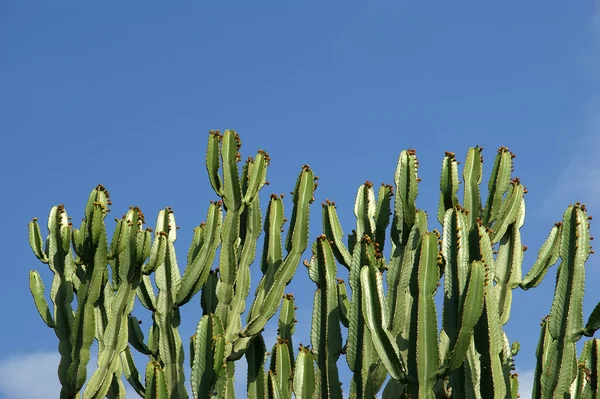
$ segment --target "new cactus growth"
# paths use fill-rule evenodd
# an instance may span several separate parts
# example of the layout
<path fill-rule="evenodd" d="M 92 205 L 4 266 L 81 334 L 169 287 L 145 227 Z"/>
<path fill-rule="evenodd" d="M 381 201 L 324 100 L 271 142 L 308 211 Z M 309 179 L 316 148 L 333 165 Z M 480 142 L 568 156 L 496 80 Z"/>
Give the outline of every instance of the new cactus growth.
<path fill-rule="evenodd" d="M 111 204 L 107 190 L 100 184 L 90 194 L 80 229 L 74 229 L 63 205 L 52 207 L 48 221 L 48 236 L 44 240 L 36 218 L 29 225 L 29 243 L 37 259 L 48 265 L 54 276 L 48 302 L 40 273 L 31 270 L 29 282 L 35 305 L 44 323 L 54 330 L 59 341 L 61 398 L 124 398 L 123 376 L 141 398 L 187 398 L 184 368 L 191 369 L 191 395 L 195 398 L 234 398 L 235 363 L 245 357 L 248 367 L 246 391 L 236 394 L 254 399 L 287 398 L 344 398 L 340 381 L 340 356 L 344 356 L 351 373 L 350 398 L 374 398 L 382 391 L 383 398 L 518 398 L 520 389 L 514 363 L 520 344 L 510 341 L 503 329 L 510 317 L 514 288 L 527 290 L 538 286 L 552 266 L 560 259 L 553 302 L 548 316 L 542 321 L 533 393 L 535 399 L 597 397 L 600 348 L 597 338 L 587 341 L 578 360 L 575 345 L 583 336 L 592 337 L 600 327 L 600 303 L 583 325 L 584 265 L 591 251 L 587 210 L 580 202 L 568 207 L 561 222 L 554 225 L 527 275 L 522 278 L 523 248 L 520 232 L 525 220 L 525 187 L 512 174 L 514 154 L 502 146 L 495 157 L 484 205 L 480 193 L 483 166 L 482 147 L 469 148 L 462 173 L 463 195 L 459 200 L 459 165 L 453 153 L 447 152 L 442 162 L 437 218 L 442 231 L 429 230 L 426 212 L 417 208 L 418 163 L 414 149 L 401 151 L 392 186 L 383 184 L 377 189 L 368 181 L 359 187 L 354 205 L 355 228 L 346 240 L 335 204 L 328 200 L 322 205 L 323 232 L 314 241 L 310 260 L 304 262 L 315 288 L 310 331 L 311 347 L 301 345 L 295 353 L 296 307 L 311 308 L 283 291 L 293 277 L 309 239 L 309 212 L 318 179 L 307 165 L 302 167 L 292 192 L 293 210 L 286 221 L 283 195 L 271 194 L 263 221 L 259 192 L 265 186 L 270 157 L 262 150 L 239 167 L 241 140 L 233 130 L 209 132 L 206 160 L 209 182 L 219 199 L 209 204 L 206 220 L 195 229 L 182 274 L 176 256 L 177 226 L 172 208 L 160 210 L 154 230 L 144 227 L 145 217 L 139 208 L 132 206 L 118 222 L 109 245 L 104 221 Z M 179 331 L 181 307 L 191 302 L 198 293 L 202 315 L 190 342 L 187 360 Z M 261 231 L 264 235 L 263 249 L 256 265 L 262 275 L 247 312 L 251 275 Z M 262 331 L 279 308 L 277 338 L 268 354 Z M 133 312 L 135 297 L 153 316 L 148 330 L 144 332 Z M 97 369 L 89 377 L 86 371 L 94 339 L 98 344 Z M 148 357 L 145 369 L 136 367 L 131 348 Z M 338 264 L 348 269 L 348 284 L 338 277 Z M 443 290 L 443 303 L 439 310 L 433 300 L 438 289 Z"/>

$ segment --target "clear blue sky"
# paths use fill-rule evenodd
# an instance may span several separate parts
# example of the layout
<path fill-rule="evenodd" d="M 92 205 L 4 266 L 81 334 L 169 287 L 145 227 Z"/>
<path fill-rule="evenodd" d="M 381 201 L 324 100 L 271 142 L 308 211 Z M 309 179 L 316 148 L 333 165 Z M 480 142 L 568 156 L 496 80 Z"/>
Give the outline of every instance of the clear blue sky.
<path fill-rule="evenodd" d="M 4 212 L 0 234 L 3 285 L 0 296 L 6 327 L 0 330 L 0 365 L 0 390 L 0 398 L 36 397 L 34 391 L 19 397 L 15 391 L 33 375 L 41 386 L 55 375 L 56 336 L 38 317 L 28 289 L 28 271 L 40 269 L 48 288 L 52 273 L 33 256 L 27 243 L 27 222 L 37 216 L 44 227 L 50 207 L 63 202 L 74 221 L 80 220 L 89 191 L 102 182 L 112 194 L 114 217 L 123 214 L 130 205 L 140 205 L 151 225 L 160 208 L 172 206 L 181 229 L 177 244 L 181 269 L 194 227 L 204 220 L 209 200 L 214 199 L 203 164 L 208 129 L 236 129 L 243 141 L 242 155 L 253 156 L 260 147 L 270 153 L 272 161 L 264 194 L 290 192 L 302 164 L 310 164 L 320 178 L 313 211 L 311 237 L 320 234 L 320 202 L 327 198 L 336 201 L 345 231 L 352 230 L 354 197 L 357 187 L 366 180 L 391 183 L 398 154 L 408 146 L 417 149 L 422 179 L 417 206 L 429 210 L 431 227 L 435 226 L 441 161 L 445 150 L 455 151 L 462 160 L 469 146 L 484 145 L 485 187 L 495 151 L 502 144 L 517 154 L 515 172 L 529 189 L 523 241 L 528 247 L 523 271 L 528 271 L 552 224 L 560 219 L 567 204 L 580 200 L 587 203 L 592 215 L 600 212 L 599 116 L 600 22 L 597 5 L 590 1 L 474 2 L 442 2 L 428 6 L 406 1 L 261 1 L 231 2 L 183 1 L 160 5 L 154 1 L 100 2 L 0 1 L 0 107 L 2 208 Z M 523 349 L 516 359 L 519 371 L 526 374 L 533 369 L 540 320 L 549 310 L 555 275 L 554 268 L 538 290 L 515 292 L 512 317 L 507 328 L 510 339 L 520 341 Z M 300 314 L 296 340 L 307 344 L 314 286 L 301 266 L 288 291 L 296 294 Z M 599 278 L 597 257 L 588 261 L 586 316 L 600 297 L 592 282 Z M 197 299 L 186 305 L 181 335 L 187 341 L 201 315 Z M 22 377 L 11 371 L 19 363 L 28 374 Z M 340 358 L 340 369 L 346 369 L 345 360 Z"/>

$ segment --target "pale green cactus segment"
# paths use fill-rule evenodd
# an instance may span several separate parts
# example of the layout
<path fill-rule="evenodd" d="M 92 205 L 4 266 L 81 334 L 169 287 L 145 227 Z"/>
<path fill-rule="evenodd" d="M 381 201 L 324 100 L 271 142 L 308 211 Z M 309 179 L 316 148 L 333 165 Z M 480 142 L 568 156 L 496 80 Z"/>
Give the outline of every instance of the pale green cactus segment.
<path fill-rule="evenodd" d="M 372 183 L 368 181 L 359 187 L 356 197 L 354 208 L 354 214 L 356 218 L 356 234 L 359 238 L 366 235 L 373 236 L 375 231 L 375 223 L 376 201 Z"/>
<path fill-rule="evenodd" d="M 175 306 L 181 306 L 190 301 L 193 296 L 199 291 L 207 280 L 209 271 L 216 255 L 217 249 L 220 243 L 222 213 L 220 204 L 216 203 L 211 203 L 207 215 L 206 224 L 202 224 L 195 229 L 194 240 L 188 253 L 188 263 L 181 280 L 181 284 L 177 292 Z"/>
<path fill-rule="evenodd" d="M 294 296 L 291 294 L 287 294 L 283 297 L 278 324 L 278 337 L 285 342 L 288 348 L 292 368 L 295 367 L 295 363 L 293 345 L 293 334 L 295 331 L 295 325 L 297 322 L 295 312 L 296 310 Z"/>
<path fill-rule="evenodd" d="M 55 324 L 52 318 L 48 304 L 45 297 L 44 291 L 44 286 L 38 271 L 32 270 L 29 275 L 30 276 L 29 283 L 31 292 L 38 312 L 47 326 L 51 328 L 55 328 Z"/>
<path fill-rule="evenodd" d="M 410 328 L 410 315 L 412 300 L 412 296 L 407 291 L 411 278 L 417 252 L 419 246 L 423 235 L 427 230 L 427 221 L 425 212 L 420 210 L 415 213 L 415 222 L 399 256 L 391 258 L 386 278 L 388 289 L 388 294 L 386 298 L 387 310 L 389 317 L 389 325 L 385 326 L 397 337 L 400 333 L 404 339 L 408 339 L 408 335 Z"/>
<path fill-rule="evenodd" d="M 481 372 L 479 376 L 480 392 L 482 396 L 486 397 L 492 393 L 494 397 L 504 397 L 511 388 L 507 386 L 503 371 L 502 362 L 500 357 L 503 347 L 503 342 L 502 331 L 498 316 L 497 292 L 492 284 L 488 281 L 484 289 L 484 306 L 482 315 L 475 329 L 474 339 L 476 351 L 481 355 L 480 360 L 480 364 Z"/>
<path fill-rule="evenodd" d="M 373 239 L 378 245 L 378 251 L 383 254 L 386 238 L 386 230 L 390 222 L 391 210 L 390 200 L 393 194 L 393 187 L 390 185 L 386 185 L 382 183 L 379 189 L 377 197 L 377 203 L 375 213 L 375 230 Z"/>
<path fill-rule="evenodd" d="M 222 137 L 219 131 L 213 131 L 211 130 L 209 134 L 206 157 L 206 167 L 211 185 L 216 194 L 221 197 L 224 195 L 223 190 L 222 180 L 219 174 L 220 164 L 221 166 L 220 151 L 220 142 Z"/>
<path fill-rule="evenodd" d="M 35 255 L 40 261 L 44 263 L 48 263 L 48 258 L 46 253 L 44 249 L 44 245 L 41 231 L 38 223 L 37 222 L 37 218 L 28 224 L 29 242 L 30 246 Z"/>
<path fill-rule="evenodd" d="M 167 388 L 166 379 L 162 368 L 159 362 L 155 361 L 150 361 L 147 366 L 145 375 L 146 387 L 145 395 L 144 399 L 165 399 L 170 398 L 169 393 Z"/>
<path fill-rule="evenodd" d="M 337 362 L 342 350 L 342 339 L 340 326 L 337 279 L 337 269 L 332 249 L 325 235 L 317 237 L 316 246 L 313 250 L 314 261 L 309 264 L 309 271 L 313 277 L 317 277 L 317 288 L 314 299 L 314 306 L 311 330 L 311 343 L 317 355 L 318 372 L 321 383 L 321 397 L 342 398 L 342 394 L 338 372 Z"/>
<path fill-rule="evenodd" d="M 386 314 L 384 310 L 383 284 L 381 274 L 374 265 L 362 267 L 360 279 L 362 290 L 362 310 L 366 324 L 371 334 L 373 344 L 383 364 L 393 379 L 403 382 L 407 380 L 404 366 L 399 356 L 399 350 L 394 340 L 389 331 L 383 327 L 388 324 Z M 437 333 L 437 328 L 433 333 Z"/>
<path fill-rule="evenodd" d="M 512 399 L 516 399 L 521 397 L 519 393 L 519 383 L 518 376 L 515 374 L 511 374 L 510 377 L 510 398 Z"/>
<path fill-rule="evenodd" d="M 226 324 L 226 331 L 225 336 L 228 343 L 232 342 L 238 338 L 239 331 L 241 330 L 241 316 L 245 310 L 246 302 L 250 289 L 250 267 L 256 256 L 256 248 L 262 225 L 260 206 L 258 198 L 246 206 L 241 217 L 242 226 L 245 226 L 245 232 L 243 240 L 236 280 L 234 294 L 230 306 L 229 319 Z M 228 351 L 232 349 L 229 344 Z"/>
<path fill-rule="evenodd" d="M 498 254 L 495 260 L 494 277 L 493 277 L 497 284 L 499 313 L 501 326 L 505 324 L 509 321 L 512 299 L 512 290 L 520 285 L 522 278 L 522 268 L 524 248 L 522 246 L 520 230 L 524 223 L 525 211 L 525 206 L 524 199 L 521 199 L 521 204 L 516 221 L 509 226 L 499 243 Z"/>
<path fill-rule="evenodd" d="M 411 287 L 415 300 L 413 307 L 413 325 L 416 329 L 411 341 L 407 362 L 409 374 L 417 383 L 418 388 L 411 384 L 411 389 L 413 396 L 421 398 L 433 397 L 433 388 L 437 380 L 437 374 L 439 366 L 439 356 L 437 334 L 438 334 L 436 310 L 434 300 L 434 295 L 437 288 L 439 279 L 438 256 L 438 236 L 436 232 L 424 234 L 421 242 L 416 280 L 416 287 Z"/>
<path fill-rule="evenodd" d="M 590 253 L 589 225 L 585 207 L 579 204 L 568 206 L 564 214 L 561 230 L 561 239 L 560 252 L 561 262 L 558 268 L 554 298 L 550 312 L 549 325 L 549 331 L 553 338 L 559 340 L 575 341 L 580 338 L 583 327 L 583 295 L 585 280 L 585 272 L 584 265 Z"/>
<path fill-rule="evenodd" d="M 286 397 L 281 391 L 279 386 L 277 382 L 277 377 L 274 372 L 273 373 L 270 369 L 267 374 L 267 383 L 268 393 L 267 397 L 270 399 L 282 399 Z"/>
<path fill-rule="evenodd" d="M 592 337 L 597 330 L 600 329 L 600 301 L 594 309 L 591 314 L 585 327 L 582 332 L 584 336 Z"/>
<path fill-rule="evenodd" d="M 112 313 L 103 335 L 103 347 L 99 354 L 98 367 L 87 383 L 84 393 L 85 397 L 100 399 L 106 396 L 110 388 L 112 381 L 112 376 L 120 370 L 120 354 L 127 348 L 128 340 L 128 320 L 127 315 L 132 311 L 134 302 L 135 294 L 130 282 L 123 283 L 115 295 Z"/>
<path fill-rule="evenodd" d="M 291 355 L 286 341 L 282 339 L 278 339 L 271 352 L 271 363 L 269 373 L 270 375 L 274 375 L 275 381 L 280 395 L 284 398 L 292 398 L 293 358 L 293 352 Z"/>
<path fill-rule="evenodd" d="M 349 269 L 352 261 L 352 256 L 344 244 L 343 241 L 344 234 L 337 214 L 336 207 L 334 202 L 326 201 L 328 202 L 322 204 L 323 212 L 323 231 L 327 238 L 334 241 L 334 254 L 339 263 Z"/>
<path fill-rule="evenodd" d="M 276 272 L 281 265 L 283 259 L 282 232 L 284 221 L 284 209 L 282 197 L 272 194 L 267 211 L 264 228 L 265 236 L 261 265 L 261 269 L 264 275 L 264 287 L 256 293 L 263 296 L 269 290 L 273 283 L 274 276 Z"/>
<path fill-rule="evenodd" d="M 503 237 L 510 225 L 516 222 L 521 218 L 521 213 L 524 218 L 524 203 L 523 199 L 525 188 L 516 177 L 510 183 L 506 198 L 503 202 L 498 216 L 492 228 L 493 228 L 492 243 L 497 243 Z"/>
<path fill-rule="evenodd" d="M 168 240 L 167 238 L 168 236 L 166 232 L 157 230 L 155 233 L 155 239 L 151 248 L 150 257 L 143 269 L 143 273 L 146 275 L 149 275 L 157 270 L 159 266 L 163 264 L 165 259 Z"/>
<path fill-rule="evenodd" d="M 312 399 L 318 396 L 315 367 L 315 360 L 313 354 L 308 347 L 301 346 L 299 352 L 296 362 L 296 366 L 294 370 L 293 387 L 293 391 L 297 399 Z"/>
<path fill-rule="evenodd" d="M 446 374 L 450 373 L 457 369 L 462 365 L 470 345 L 474 329 L 480 317 L 483 310 L 484 298 L 484 284 L 487 284 L 486 279 L 486 272 L 484 264 L 478 261 L 474 261 L 469 268 L 468 280 L 460 302 L 460 307 L 458 310 L 459 324 L 456 326 L 457 330 L 451 353 L 446 357 L 448 361 Z"/>
<path fill-rule="evenodd" d="M 555 264 L 559 258 L 560 240 L 561 235 L 559 228 L 561 223 L 557 223 L 552 228 L 547 238 L 538 253 L 536 261 L 530 270 L 520 283 L 520 287 L 525 290 L 538 286 L 545 276 L 549 268 Z"/>
<path fill-rule="evenodd" d="M 244 175 L 245 178 L 242 185 L 243 191 L 244 192 L 243 199 L 244 204 L 248 205 L 256 199 L 261 188 L 265 185 L 266 181 L 267 168 L 270 162 L 270 158 L 268 154 L 262 150 L 259 150 L 258 153 L 254 159 L 249 158 L 246 164 L 246 172 Z"/>
<path fill-rule="evenodd" d="M 597 339 L 593 339 L 585 342 L 581 355 L 578 361 L 577 369 L 578 369 L 576 378 L 571 387 L 570 392 L 572 398 L 598 398 L 600 394 L 599 374 L 600 370 L 600 341 Z"/>
<path fill-rule="evenodd" d="M 470 271 L 469 258 L 469 243 L 468 236 L 469 232 L 465 211 L 453 208 L 446 211 L 443 220 L 443 232 L 441 248 L 441 253 L 445 262 L 444 273 L 445 273 L 444 284 L 443 323 L 443 330 L 451 341 L 455 339 L 460 325 L 459 308 L 467 282 L 467 277 Z M 443 351 L 442 356 L 447 355 Z"/>
<path fill-rule="evenodd" d="M 455 154 L 451 152 L 446 152 L 445 156 L 442 162 L 442 168 L 440 182 L 440 197 L 437 216 L 439 223 L 443 225 L 445 216 L 447 210 L 455 208 L 458 204 L 458 198 L 457 193 L 459 188 L 458 163 L 455 158 Z"/>
<path fill-rule="evenodd" d="M 264 369 L 267 355 L 265 343 L 261 333 L 259 333 L 251 340 L 245 355 L 248 364 L 247 373 L 247 391 L 248 399 L 265 399 L 267 390 L 266 385 L 266 375 Z"/>
<path fill-rule="evenodd" d="M 401 152 L 396 169 L 394 178 L 395 186 L 394 213 L 391 236 L 392 242 L 397 246 L 402 246 L 406 240 L 415 221 L 416 209 L 416 199 L 418 192 L 418 176 L 417 174 L 418 164 L 415 150 L 409 149 Z"/>
<path fill-rule="evenodd" d="M 145 355 L 154 355 L 152 351 L 144 342 L 144 336 L 142 331 L 140 327 L 140 321 L 136 318 L 130 315 L 128 318 L 128 342 L 139 352 Z"/>
<path fill-rule="evenodd" d="M 483 149 L 482 147 L 476 146 L 468 150 L 464 168 L 463 169 L 463 180 L 464 184 L 463 193 L 463 205 L 465 209 L 469 211 L 467 215 L 467 220 L 469 229 L 473 228 L 476 224 L 476 220 L 480 217 L 482 210 L 480 189 L 480 185 L 482 181 L 482 172 L 483 158 L 481 154 Z"/>
<path fill-rule="evenodd" d="M 67 385 L 63 384 L 63 392 L 77 393 L 84 384 L 87 377 L 87 365 L 90 359 L 90 348 L 95 338 L 94 311 L 95 305 L 100 297 L 103 285 L 103 277 L 106 271 L 108 263 L 108 245 L 104 221 L 107 211 L 106 205 L 108 196 L 105 190 L 101 185 L 91 193 L 86 210 L 86 228 L 84 232 L 84 240 L 83 259 L 86 269 L 85 279 L 77 292 L 77 308 L 73 322 L 73 327 L 71 331 L 72 359 L 67 372 Z"/>
<path fill-rule="evenodd" d="M 313 172 L 308 166 L 304 166 L 298 180 L 294 194 L 294 206 L 290 223 L 290 230 L 287 237 L 288 247 L 288 253 L 280 266 L 275 272 L 272 285 L 264 296 L 264 300 L 259 302 L 259 292 L 250 312 L 250 322 L 239 335 L 243 337 L 251 336 L 259 332 L 276 311 L 283 294 L 284 289 L 295 273 L 301 256 L 308 244 L 308 229 L 309 207 L 313 200 L 312 196 L 315 188 Z M 265 288 L 267 275 L 263 277 L 259 285 L 259 290 Z"/>
<path fill-rule="evenodd" d="M 240 160 L 240 156 L 239 151 L 241 147 L 241 140 L 235 131 L 231 130 L 225 130 L 222 140 L 221 155 L 223 170 L 223 194 L 222 196 L 226 211 L 231 211 L 235 212 L 239 211 L 242 205 L 242 199 L 241 184 L 239 178 L 239 169 L 237 164 Z"/>
<path fill-rule="evenodd" d="M 136 294 L 142 305 L 147 309 L 153 312 L 156 310 L 156 296 L 149 276 L 144 274 L 140 283 L 137 289 Z"/>
<path fill-rule="evenodd" d="M 483 210 L 482 220 L 484 225 L 491 226 L 500 216 L 501 208 L 503 201 L 503 197 L 509 185 L 512 166 L 512 158 L 513 156 L 507 148 L 501 147 L 497 152 L 488 185 L 488 196 L 485 207 Z"/>
<path fill-rule="evenodd" d="M 219 268 L 219 281 L 216 292 L 218 300 L 217 308 L 216 312 L 224 323 L 227 323 L 229 311 L 229 306 L 233 298 L 234 292 L 234 287 L 239 264 L 237 248 L 240 230 L 240 215 L 239 210 L 229 209 L 226 214 L 221 233 L 221 239 L 222 243 L 220 251 Z"/>
<path fill-rule="evenodd" d="M 192 391 L 194 398 L 204 398 L 209 397 L 216 388 L 215 384 L 225 371 L 224 340 L 224 331 L 223 326 L 218 316 L 213 314 L 202 316 L 197 328 L 194 341 L 195 345 L 191 379 Z"/>

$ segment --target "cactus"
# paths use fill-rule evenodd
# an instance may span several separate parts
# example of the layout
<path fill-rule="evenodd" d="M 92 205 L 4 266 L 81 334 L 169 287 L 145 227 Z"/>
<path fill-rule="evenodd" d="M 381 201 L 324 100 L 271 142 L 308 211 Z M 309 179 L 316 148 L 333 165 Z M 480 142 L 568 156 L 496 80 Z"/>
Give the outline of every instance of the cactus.
<path fill-rule="evenodd" d="M 296 327 L 295 298 L 284 293 L 308 244 L 308 221 L 317 178 L 307 165 L 303 166 L 292 192 L 293 207 L 286 238 L 283 195 L 271 195 L 263 223 L 258 193 L 265 186 L 270 157 L 262 150 L 239 169 L 241 140 L 233 130 L 209 133 L 206 162 L 209 181 L 219 200 L 209 204 L 206 220 L 195 229 L 182 275 L 174 252 L 178 229 L 172 208 L 160 210 L 154 230 L 143 227 L 146 218 L 136 206 L 119 219 L 109 246 L 104 220 L 111 202 L 107 191 L 100 185 L 91 192 L 80 229 L 74 229 L 62 205 L 51 208 L 45 244 L 36 218 L 29 225 L 29 243 L 36 257 L 55 274 L 49 296 L 54 308 L 51 312 L 40 273 L 30 271 L 30 287 L 35 305 L 44 323 L 55 331 L 59 341 L 61 398 L 78 398 L 87 379 L 83 398 L 124 398 L 123 376 L 141 398 L 187 397 L 184 368 L 191 368 L 192 397 L 234 398 L 235 363 L 245 357 L 248 365 L 247 398 L 342 398 L 338 358 L 344 354 L 351 373 L 350 398 L 373 398 L 383 389 L 383 398 L 519 398 L 519 381 L 514 369 L 519 343 L 510 341 L 503 328 L 510 318 L 513 290 L 536 288 L 559 258 L 555 292 L 549 315 L 542 321 L 533 393 L 533 398 L 570 397 L 598 397 L 599 340 L 587 340 L 577 361 L 576 344 L 583 336 L 592 337 L 600 327 L 600 302 L 583 325 L 584 265 L 591 251 L 587 211 L 583 204 L 571 205 L 550 232 L 528 274 L 522 278 L 523 251 L 520 232 L 525 220 L 525 187 L 512 174 L 514 154 L 502 146 L 495 157 L 485 204 L 481 205 L 482 147 L 469 148 L 462 174 L 463 200 L 459 201 L 459 172 L 454 153 L 447 152 L 442 162 L 437 218 L 442 232 L 428 229 L 427 214 L 416 206 L 419 182 L 416 152 L 411 149 L 400 152 L 393 186 L 382 184 L 376 191 L 368 180 L 358 188 L 354 209 L 356 225 L 346 241 L 334 201 L 322 203 L 323 233 L 313 242 L 311 259 L 304 262 L 315 288 L 309 348 L 301 345 L 294 357 L 293 336 Z M 181 306 L 188 304 L 199 293 L 202 315 L 190 342 L 187 363 L 179 331 Z M 243 325 L 242 320 L 250 292 L 250 277 L 261 229 L 265 233 L 260 265 L 262 276 Z M 268 354 L 262 331 L 279 308 L 278 337 Z M 145 333 L 133 313 L 135 297 L 152 315 L 151 327 Z M 86 369 L 94 339 L 98 342 L 97 368 L 88 380 Z M 132 348 L 148 357 L 143 378 L 134 362 Z M 440 327 L 434 297 L 444 277 Z M 338 277 L 338 263 L 349 271 L 348 285 Z M 342 326 L 348 330 L 346 343 L 342 342 Z"/>

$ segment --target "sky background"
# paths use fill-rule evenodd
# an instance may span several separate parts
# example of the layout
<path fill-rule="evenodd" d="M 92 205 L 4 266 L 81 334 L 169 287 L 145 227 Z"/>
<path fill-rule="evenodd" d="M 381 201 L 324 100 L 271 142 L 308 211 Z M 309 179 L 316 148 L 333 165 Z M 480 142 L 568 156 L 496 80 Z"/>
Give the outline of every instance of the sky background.
<path fill-rule="evenodd" d="M 321 233 L 320 203 L 326 198 L 336 201 L 345 232 L 354 228 L 353 205 L 357 187 L 366 180 L 391 183 L 400 150 L 415 147 L 420 162 L 418 207 L 429 211 L 431 228 L 436 226 L 440 165 L 445 150 L 454 151 L 462 161 L 469 146 L 484 145 L 484 188 L 497 147 L 506 146 L 516 153 L 515 172 L 528 188 L 526 225 L 521 229 L 527 250 L 523 270 L 527 273 L 550 229 L 571 202 L 585 201 L 591 215 L 600 214 L 600 115 L 600 14 L 594 1 L 448 2 L 426 5 L 413 1 L 271 1 L 231 2 L 181 1 L 167 5 L 152 1 L 100 2 L 0 0 L 0 130 L 2 137 L 0 163 L 1 207 L 5 212 L 0 233 L 3 286 L 0 297 L 6 327 L 0 329 L 0 399 L 58 397 L 56 336 L 40 320 L 28 289 L 28 270 L 39 269 L 48 289 L 52 273 L 32 255 L 27 239 L 27 222 L 38 216 L 44 229 L 50 207 L 63 203 L 75 222 L 81 219 L 88 193 L 100 182 L 111 192 L 113 216 L 124 214 L 130 205 L 140 206 L 152 227 L 159 209 L 171 205 L 180 226 L 176 248 L 182 271 L 193 228 L 205 219 L 208 201 L 216 199 L 207 178 L 204 161 L 208 129 L 234 129 L 242 136 L 242 157 L 253 156 L 259 148 L 270 153 L 272 160 L 262 198 L 263 209 L 269 194 L 290 192 L 302 165 L 309 164 L 320 178 L 312 209 L 311 240 Z M 506 328 L 510 340 L 520 341 L 522 350 L 515 359 L 523 387 L 521 398 L 528 398 L 541 318 L 549 312 L 554 286 L 555 266 L 537 290 L 515 291 L 511 318 Z M 314 288 L 302 266 L 286 291 L 296 293 L 299 322 L 294 344 L 308 344 Z M 588 260 L 584 312 L 586 320 L 600 296 L 593 288 L 600 277 L 598 255 Z M 186 343 L 201 316 L 198 296 L 183 308 L 180 334 Z M 265 334 L 268 346 L 273 345 L 276 333 L 271 323 Z M 349 391 L 347 372 L 342 372 L 345 393 Z M 261 275 L 255 263 L 253 288 Z M 338 360 L 339 370 L 347 370 L 345 359 Z M 244 386 L 244 375 L 237 377 L 238 385 Z M 148 317 L 136 306 L 136 316 Z"/>

